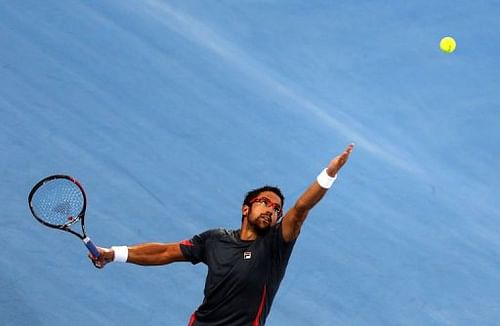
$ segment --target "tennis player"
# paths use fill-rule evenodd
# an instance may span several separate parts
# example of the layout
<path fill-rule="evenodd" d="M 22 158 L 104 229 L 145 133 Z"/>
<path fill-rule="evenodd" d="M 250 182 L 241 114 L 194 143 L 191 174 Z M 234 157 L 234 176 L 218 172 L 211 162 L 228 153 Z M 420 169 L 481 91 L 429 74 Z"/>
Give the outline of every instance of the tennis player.
<path fill-rule="evenodd" d="M 203 302 L 192 315 L 189 321 L 188 326 L 214 326 L 218 325 L 245 326 L 255 326 L 264 325 L 280 283 L 283 278 L 293 248 L 302 226 L 310 211 L 322 198 L 335 180 L 338 172 L 347 161 L 355 145 L 350 144 L 342 153 L 334 158 L 305 191 L 283 217 L 284 196 L 277 187 L 267 186 L 248 192 L 242 206 L 242 222 L 240 230 L 211 229 L 189 239 L 174 243 L 147 243 L 130 246 L 119 246 L 108 248 L 98 248 L 101 255 L 98 259 L 89 254 L 90 258 L 98 269 L 111 262 L 124 262 L 142 265 L 165 265 L 173 262 L 188 261 L 194 264 L 202 262 L 209 267 L 205 285 Z"/>

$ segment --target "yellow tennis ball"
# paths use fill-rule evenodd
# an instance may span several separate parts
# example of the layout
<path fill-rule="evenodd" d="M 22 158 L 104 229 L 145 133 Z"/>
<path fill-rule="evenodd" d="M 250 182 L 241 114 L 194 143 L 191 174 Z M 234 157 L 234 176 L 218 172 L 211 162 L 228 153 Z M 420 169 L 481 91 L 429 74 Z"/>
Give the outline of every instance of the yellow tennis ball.
<path fill-rule="evenodd" d="M 445 36 L 447 37 L 442 38 L 440 42 L 440 48 L 443 52 L 447 53 L 451 53 L 455 51 L 456 47 L 456 42 L 454 38 L 449 36 Z"/>

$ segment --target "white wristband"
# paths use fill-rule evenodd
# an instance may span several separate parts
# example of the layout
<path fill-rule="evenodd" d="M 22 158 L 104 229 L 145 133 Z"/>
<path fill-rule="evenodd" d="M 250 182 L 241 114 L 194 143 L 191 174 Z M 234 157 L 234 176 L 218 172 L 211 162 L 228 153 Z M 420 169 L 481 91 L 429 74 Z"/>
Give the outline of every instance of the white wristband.
<path fill-rule="evenodd" d="M 335 181 L 337 177 L 337 175 L 336 173 L 334 177 L 329 176 L 326 171 L 327 171 L 326 167 L 317 177 L 317 181 L 318 183 L 322 188 L 329 189 Z"/>
<path fill-rule="evenodd" d="M 127 262 L 128 256 L 128 247 L 126 246 L 114 246 L 110 248 L 114 251 L 114 257 L 113 261 L 116 262 Z"/>

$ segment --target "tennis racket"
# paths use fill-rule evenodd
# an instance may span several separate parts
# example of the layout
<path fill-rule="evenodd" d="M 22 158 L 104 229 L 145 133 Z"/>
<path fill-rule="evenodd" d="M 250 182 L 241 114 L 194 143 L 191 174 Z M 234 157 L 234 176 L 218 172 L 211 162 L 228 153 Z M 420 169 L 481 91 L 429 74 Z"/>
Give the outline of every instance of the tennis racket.
<path fill-rule="evenodd" d="M 45 178 L 38 182 L 33 188 L 29 194 L 28 201 L 31 212 L 36 220 L 48 227 L 65 231 L 77 236 L 82 240 L 93 256 L 98 257 L 100 256 L 99 252 L 91 240 L 86 234 L 84 220 L 86 208 L 86 195 L 84 190 L 80 183 L 71 176 L 63 175 L 53 175 Z M 80 221 L 82 232 L 81 234 L 69 228 Z"/>

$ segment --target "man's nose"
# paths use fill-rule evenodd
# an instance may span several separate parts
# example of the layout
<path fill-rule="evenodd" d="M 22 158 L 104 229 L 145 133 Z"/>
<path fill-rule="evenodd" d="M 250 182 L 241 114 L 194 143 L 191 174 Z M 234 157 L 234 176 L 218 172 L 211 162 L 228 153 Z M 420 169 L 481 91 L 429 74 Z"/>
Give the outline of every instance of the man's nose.
<path fill-rule="evenodd" d="M 266 206 L 266 212 L 270 212 L 269 213 L 271 217 L 275 212 L 274 207 L 270 206 Z"/>

